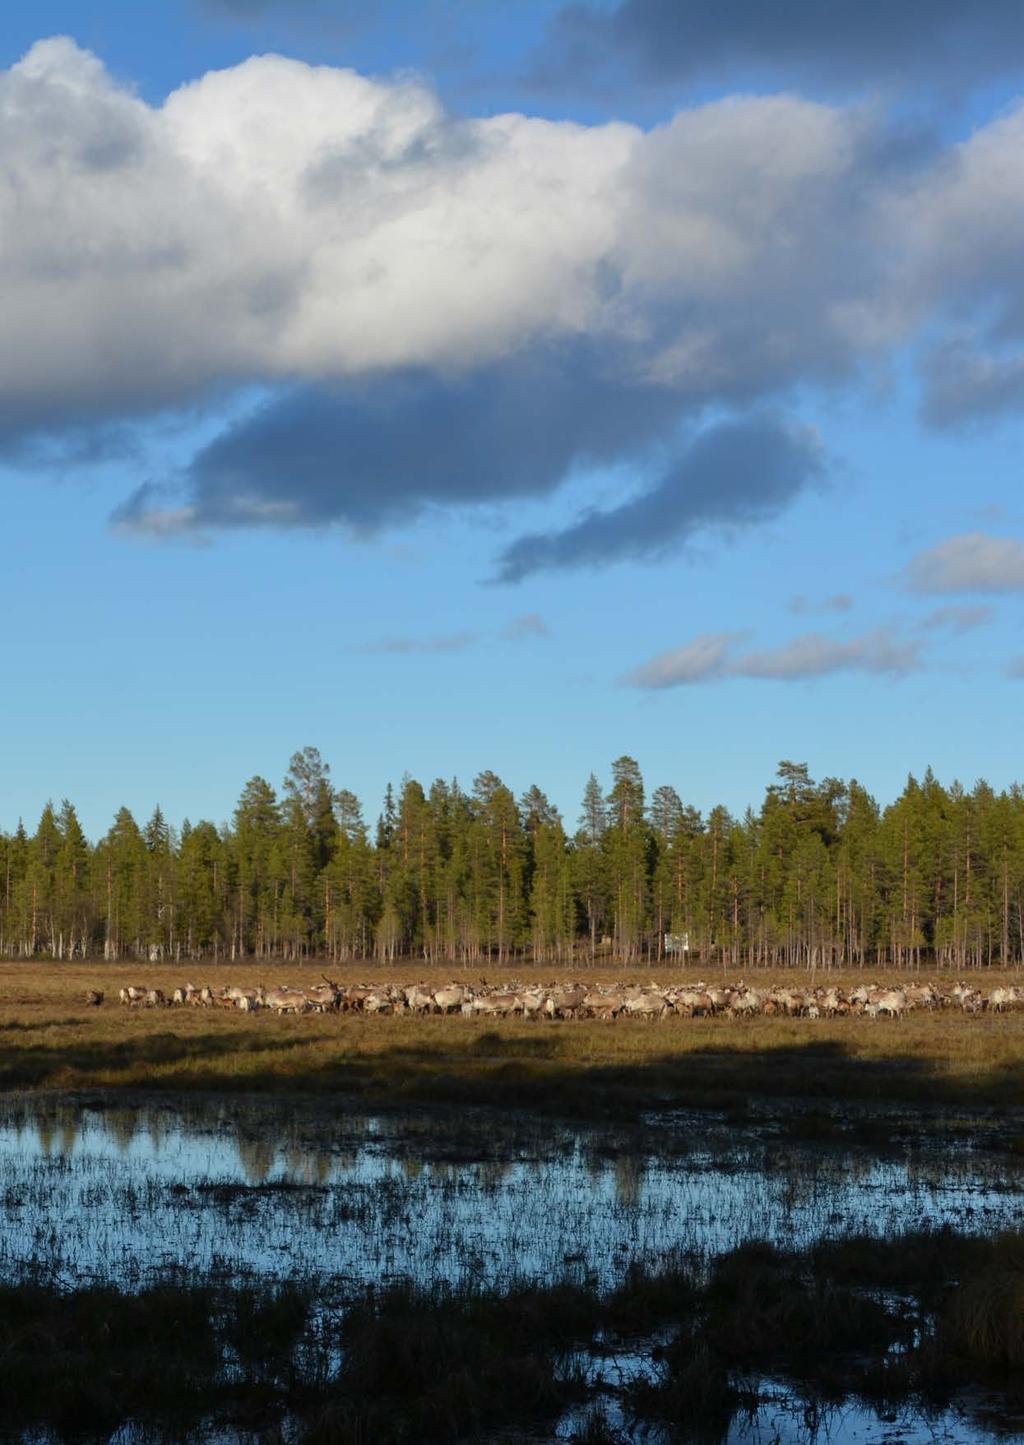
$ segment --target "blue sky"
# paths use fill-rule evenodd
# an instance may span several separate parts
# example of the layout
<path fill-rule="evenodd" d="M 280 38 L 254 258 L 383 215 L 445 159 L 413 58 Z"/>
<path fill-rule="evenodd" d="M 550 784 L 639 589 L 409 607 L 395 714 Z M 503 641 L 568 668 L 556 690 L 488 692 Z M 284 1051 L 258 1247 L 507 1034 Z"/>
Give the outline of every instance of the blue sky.
<path fill-rule="evenodd" d="M 633 0 L 597 5 L 209 0 L 160 5 L 43 3 L 0 17 L 0 119 L 8 174 L 0 188 L 0 286 L 6 294 L 0 349 L 0 477 L 6 521 L 4 664 L 8 700 L 0 719 L 0 827 L 34 823 L 46 798 L 72 798 L 95 836 L 119 806 L 224 820 L 253 772 L 279 781 L 293 749 L 315 743 L 374 818 L 386 782 L 497 770 L 517 791 L 537 781 L 574 822 L 585 779 L 624 751 L 698 807 L 756 805 L 780 758 L 807 760 L 814 775 L 856 776 L 885 801 L 913 770 L 1004 786 L 1020 776 L 1024 522 L 1021 482 L 1024 179 L 1017 7 L 933 5 L 926 44 L 909 0 L 898 23 L 836 5 L 827 27 L 798 0 L 765 7 Z"/>

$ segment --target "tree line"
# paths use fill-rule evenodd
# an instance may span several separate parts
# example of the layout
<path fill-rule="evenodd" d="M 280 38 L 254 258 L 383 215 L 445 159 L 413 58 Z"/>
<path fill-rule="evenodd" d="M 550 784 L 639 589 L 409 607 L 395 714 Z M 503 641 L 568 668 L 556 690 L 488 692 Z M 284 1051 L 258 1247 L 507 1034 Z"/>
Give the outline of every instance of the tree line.
<path fill-rule="evenodd" d="M 591 774 L 574 832 L 536 785 L 517 798 L 494 772 L 482 772 L 469 790 L 438 779 L 427 789 L 411 777 L 387 791 L 375 829 L 369 830 L 354 792 L 333 788 L 328 765 L 314 747 L 294 754 L 280 792 L 258 775 L 246 784 L 228 825 L 199 822 L 172 829 L 158 806 L 143 826 L 122 806 L 102 840 L 89 842 L 70 803 L 47 804 L 34 832 L 0 833 L 0 955 L 14 957 L 180 960 L 261 958 L 390 959 L 411 955 L 454 964 L 524 960 L 566 965 L 605 959 L 640 965 L 673 957 L 707 966 L 888 967 L 1019 965 L 1024 959 L 1024 792 L 941 785 L 929 770 L 883 810 L 857 781 L 813 781 L 805 764 L 783 761 L 759 808 L 737 819 L 721 806 L 703 816 L 667 784 L 647 794 L 638 763 L 625 755 L 613 763 L 607 789 Z"/>

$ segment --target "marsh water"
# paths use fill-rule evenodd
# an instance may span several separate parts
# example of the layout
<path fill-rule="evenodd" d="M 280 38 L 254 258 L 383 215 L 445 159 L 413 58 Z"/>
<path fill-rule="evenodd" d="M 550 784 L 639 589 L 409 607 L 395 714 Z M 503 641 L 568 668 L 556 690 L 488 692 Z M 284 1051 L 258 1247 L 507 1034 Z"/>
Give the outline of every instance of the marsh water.
<path fill-rule="evenodd" d="M 333 1115 L 322 1107 L 282 1109 L 266 1103 L 120 1104 L 11 1100 L 0 1115 L 0 1271 L 9 1278 L 29 1268 L 124 1283 L 171 1266 L 205 1276 L 213 1267 L 280 1277 L 312 1276 L 356 1283 L 398 1276 L 420 1281 L 551 1277 L 575 1268 L 610 1283 L 631 1261 L 649 1262 L 678 1249 L 714 1255 L 753 1237 L 799 1248 L 822 1236 L 863 1232 L 885 1234 L 929 1224 L 985 1231 L 1024 1224 L 1024 1166 L 990 1129 L 963 1136 L 914 1131 L 894 1116 L 884 1149 L 779 1135 L 772 1121 L 677 1115 L 631 1129 L 568 1127 L 548 1120 L 490 1115 Z"/>
<path fill-rule="evenodd" d="M 72 1285 L 96 1279 L 131 1286 L 166 1271 L 317 1279 L 343 1297 L 346 1290 L 395 1279 L 501 1286 L 514 1280 L 578 1275 L 611 1286 L 633 1262 L 650 1264 L 681 1250 L 708 1257 L 755 1238 L 798 1248 L 824 1237 L 863 1233 L 885 1235 L 929 1225 L 986 1233 L 1024 1225 L 1024 1165 L 1013 1129 L 994 1116 L 960 1120 L 869 1114 L 860 1117 L 676 1114 L 625 1126 L 568 1127 L 550 1119 L 489 1113 L 354 1114 L 329 1107 L 259 1101 L 59 1100 L 20 1097 L 0 1101 L 0 1275 L 9 1280 L 37 1273 Z M 822 1425 L 821 1439 L 976 1441 L 992 1436 L 959 1413 L 927 1418 L 910 1410 L 888 1419 L 854 1407 Z M 780 1386 L 732 1427 L 735 1441 L 817 1439 L 791 1396 Z M 614 1353 L 599 1368 L 623 1373 L 646 1365 Z M 568 1439 L 579 1422 L 568 1416 L 557 1433 Z M 871 1143 L 863 1143 L 857 1125 L 871 1125 Z"/>

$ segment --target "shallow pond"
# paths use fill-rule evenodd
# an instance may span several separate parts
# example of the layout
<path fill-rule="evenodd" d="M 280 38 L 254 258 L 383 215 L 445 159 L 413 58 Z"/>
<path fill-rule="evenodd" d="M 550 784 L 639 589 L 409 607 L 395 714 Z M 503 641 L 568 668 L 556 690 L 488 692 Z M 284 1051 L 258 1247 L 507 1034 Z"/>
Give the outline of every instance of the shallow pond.
<path fill-rule="evenodd" d="M 1017 1152 L 1021 1122 L 988 1115 L 966 1120 L 865 1110 L 858 1115 L 748 1110 L 741 1118 L 699 1113 L 652 1116 L 637 1125 L 573 1127 L 542 1119 L 493 1113 L 342 1114 L 317 1102 L 65 1099 L 0 1097 L 0 1276 L 11 1280 L 36 1271 L 70 1287 L 98 1279 L 131 1287 L 160 1272 L 313 1279 L 331 1297 L 397 1277 L 499 1288 L 512 1280 L 580 1274 L 604 1286 L 615 1282 L 632 1262 L 650 1263 L 681 1250 L 708 1257 L 756 1237 L 794 1248 L 843 1234 L 889 1235 L 929 1225 L 981 1233 L 1024 1226 L 1024 1160 Z M 818 1413 L 782 1381 L 758 1379 L 723 1437 L 735 1445 L 805 1441 L 946 1442 L 959 1445 L 1024 1436 L 996 1400 L 989 1425 L 985 1400 L 930 1414 L 911 1404 L 882 1414 L 853 1401 Z M 630 1378 L 657 1370 L 653 1340 L 590 1355 L 591 1403 L 558 1422 L 557 1440 L 579 1436 L 595 1401 L 620 1439 L 660 1445 L 656 1429 L 632 1426 L 622 1404 Z M 212 1427 L 210 1437 L 240 1445 L 243 1437 Z M 143 1438 L 129 1426 L 115 1438 L 123 1445 Z"/>
<path fill-rule="evenodd" d="M 339 1286 L 396 1277 L 498 1284 L 514 1276 L 547 1278 L 576 1269 L 610 1282 L 633 1260 L 651 1261 L 679 1248 L 712 1255 L 755 1237 L 798 1248 L 824 1235 L 861 1232 L 889 1234 L 929 1224 L 982 1232 L 1024 1224 L 1024 1167 L 984 1129 L 967 1137 L 907 1129 L 895 1118 L 882 1152 L 835 1139 L 803 1142 L 781 1136 L 772 1118 L 729 1121 L 708 1116 L 674 1116 L 628 1130 L 566 1127 L 549 1121 L 482 1114 L 459 1118 L 415 1114 L 334 1118 L 321 1107 L 267 1103 L 61 1102 L 21 1097 L 0 1102 L 0 1272 L 9 1279 L 32 1267 L 76 1281 L 97 1277 L 127 1284 L 167 1268 L 337 1280 Z"/>
<path fill-rule="evenodd" d="M 762 1378 L 750 1381 L 751 1405 L 738 1410 L 720 1438 L 719 1445 L 954 1445 L 992 1445 L 993 1438 L 1005 1441 L 1024 1439 L 1024 1422 L 1008 1416 L 998 1398 L 967 1400 L 957 1407 L 932 1412 L 910 1404 L 877 1410 L 855 1400 L 825 1407 L 810 1404 L 783 1381 Z M 613 1394 L 600 1405 L 566 1413 L 558 1425 L 555 1440 L 564 1443 L 585 1438 L 585 1429 L 595 1414 L 606 1421 L 616 1437 L 633 1445 L 673 1445 L 670 1438 L 648 1424 L 631 1428 L 629 1416 L 621 1411 Z"/>

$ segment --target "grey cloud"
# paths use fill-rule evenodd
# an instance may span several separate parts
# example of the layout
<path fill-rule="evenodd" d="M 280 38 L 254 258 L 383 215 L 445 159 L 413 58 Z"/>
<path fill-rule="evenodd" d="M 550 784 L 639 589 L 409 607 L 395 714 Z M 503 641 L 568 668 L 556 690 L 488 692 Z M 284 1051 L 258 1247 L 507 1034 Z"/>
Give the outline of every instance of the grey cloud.
<path fill-rule="evenodd" d="M 730 667 L 731 674 L 740 677 L 785 680 L 816 677 L 846 671 L 858 671 L 876 674 L 905 674 L 919 666 L 920 643 L 900 641 L 889 628 L 881 628 L 844 642 L 816 633 L 805 634 L 778 648 L 749 653 L 735 660 Z"/>
<path fill-rule="evenodd" d="M 903 641 L 892 629 L 882 628 L 844 641 L 816 633 L 806 633 L 777 648 L 736 653 L 736 644 L 747 635 L 739 631 L 699 635 L 684 646 L 661 653 L 620 679 L 624 685 L 647 690 L 661 689 L 725 678 L 794 681 L 847 672 L 902 676 L 920 667 L 920 643 Z"/>
<path fill-rule="evenodd" d="M 405 176 L 416 174 L 419 183 L 450 184 L 459 172 L 487 159 L 487 141 L 473 122 L 450 118 L 446 123 L 416 132 L 399 142 L 390 134 L 365 136 L 356 143 L 349 140 L 340 147 L 329 147 L 310 164 L 302 178 L 302 188 L 305 199 L 315 208 L 326 210 L 348 202 L 359 187 L 382 185 L 382 189 Z"/>
<path fill-rule="evenodd" d="M 922 620 L 921 625 L 925 630 L 950 630 L 961 633 L 976 629 L 990 620 L 993 614 L 993 608 L 986 604 L 964 606 L 952 605 L 935 609 Z"/>
<path fill-rule="evenodd" d="M 967 422 L 1019 411 L 1024 402 L 1024 355 L 1007 355 L 996 349 L 986 349 L 983 342 L 971 343 L 959 339 L 937 346 L 926 357 L 923 368 L 924 396 L 924 413 L 927 420 L 936 427 L 952 427 Z"/>
<path fill-rule="evenodd" d="M 362 653 L 373 654 L 394 654 L 398 655 L 417 654 L 441 654 L 461 652 L 475 644 L 479 639 L 478 634 L 470 632 L 450 633 L 421 638 L 398 636 L 386 637 L 357 649 Z"/>
<path fill-rule="evenodd" d="M 500 633 L 502 640 L 513 642 L 525 641 L 533 638 L 546 637 L 550 635 L 550 628 L 541 616 L 536 613 L 527 613 L 515 618 L 504 627 Z"/>
<path fill-rule="evenodd" d="M 923 593 L 984 592 L 997 593 L 1024 590 L 1024 543 L 1014 538 L 998 537 L 980 532 L 958 535 L 918 554 L 909 563 L 905 573 L 906 583 L 912 590 Z"/>
<path fill-rule="evenodd" d="M 1024 654 L 1014 657 L 1007 666 L 1006 673 L 1008 677 L 1015 679 L 1024 679 Z"/>
<path fill-rule="evenodd" d="M 683 111 L 645 136 L 622 177 L 622 238 L 615 256 L 616 308 L 640 320 L 647 338 L 648 369 L 684 396 L 721 401 L 764 397 L 805 376 L 829 385 L 852 379 L 861 363 L 912 325 L 908 292 L 892 285 L 902 263 L 902 237 L 891 248 L 880 242 L 879 231 L 892 228 L 886 212 L 890 197 L 929 172 L 929 160 L 912 148 L 908 151 L 875 118 L 852 110 L 842 112 L 793 97 L 740 97 Z"/>
<path fill-rule="evenodd" d="M 739 74 L 777 81 L 798 78 L 814 84 L 832 83 L 876 86 L 881 83 L 936 82 L 943 88 L 961 89 L 969 83 L 1020 72 L 1024 40 L 1024 11 L 1005 0 L 851 0 L 697 0 L 621 0 L 610 7 L 591 3 L 566 4 L 551 27 L 538 70 L 541 81 L 571 83 L 572 75 L 621 79 L 623 65 L 638 72 L 645 81 L 702 83 Z"/>
<path fill-rule="evenodd" d="M 188 505 L 165 505 L 172 492 L 162 484 L 142 483 L 110 514 L 109 525 L 116 535 L 136 537 L 156 542 L 178 540 L 185 537 L 193 541 L 206 541 L 205 533 L 196 524 L 194 508 Z"/>
<path fill-rule="evenodd" d="M 648 690 L 660 690 L 683 685 L 696 684 L 723 675 L 726 671 L 730 650 L 735 643 L 748 634 L 741 631 L 724 631 L 717 633 L 701 634 L 682 646 L 664 651 L 624 676 L 621 680 L 622 685 Z"/>
<path fill-rule="evenodd" d="M 850 611 L 855 603 L 851 594 L 839 593 L 817 601 L 800 594 L 793 596 L 787 604 L 787 610 L 796 615 L 803 615 L 821 613 L 844 613 Z"/>
<path fill-rule="evenodd" d="M 662 386 L 636 384 L 608 373 L 590 347 L 546 351 L 452 376 L 419 369 L 327 388 L 299 388 L 277 397 L 215 439 L 190 465 L 183 498 L 172 507 L 190 528 L 233 526 L 319 526 L 340 522 L 359 532 L 409 522 L 430 505 L 474 504 L 549 493 L 577 467 L 612 463 L 636 456 L 674 430 L 680 401 Z M 122 527 L 158 525 L 159 499 L 144 490 L 120 510 L 116 520 Z"/>
<path fill-rule="evenodd" d="M 1024 105 L 1018 103 L 947 151 L 941 160 L 908 184 L 902 203 L 894 196 L 892 214 L 896 229 L 911 238 L 917 261 L 904 272 L 908 298 L 914 294 L 933 321 L 921 359 L 923 417 L 931 426 L 948 428 L 1021 410 L 1024 405 L 1024 288 L 1020 263 L 1024 206 Z"/>
<path fill-rule="evenodd" d="M 710 526 L 744 526 L 770 518 L 826 472 L 817 436 L 766 415 L 711 426 L 696 437 L 652 490 L 611 510 L 589 512 L 573 525 L 558 532 L 526 535 L 513 542 L 499 558 L 497 582 L 516 582 L 539 570 L 597 566 L 620 560 L 662 556 L 702 528 Z"/>
<path fill-rule="evenodd" d="M 365 28 L 369 20 L 368 7 L 359 0 L 194 0 L 200 10 L 210 15 L 248 25 L 272 19 L 302 26 L 316 22 L 319 28 L 342 34 L 351 33 Z"/>

